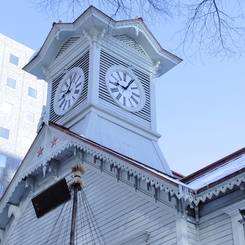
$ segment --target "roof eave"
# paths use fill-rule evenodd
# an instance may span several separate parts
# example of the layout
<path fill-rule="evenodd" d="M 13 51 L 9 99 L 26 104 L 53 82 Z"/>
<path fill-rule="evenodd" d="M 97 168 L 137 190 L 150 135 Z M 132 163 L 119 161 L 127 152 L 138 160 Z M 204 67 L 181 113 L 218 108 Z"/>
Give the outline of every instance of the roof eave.
<path fill-rule="evenodd" d="M 23 69 L 41 79 L 45 79 L 45 70 L 53 59 L 64 42 L 72 35 L 82 35 L 84 29 L 89 29 L 95 26 L 98 28 L 106 28 L 109 34 L 118 33 L 126 33 L 137 41 L 144 49 L 155 65 L 157 72 L 156 76 L 161 76 L 183 60 L 162 48 L 145 24 L 141 18 L 131 20 L 117 21 L 106 15 L 99 10 L 92 6 L 72 23 L 54 23 L 45 41 L 40 50 L 36 55 Z"/>

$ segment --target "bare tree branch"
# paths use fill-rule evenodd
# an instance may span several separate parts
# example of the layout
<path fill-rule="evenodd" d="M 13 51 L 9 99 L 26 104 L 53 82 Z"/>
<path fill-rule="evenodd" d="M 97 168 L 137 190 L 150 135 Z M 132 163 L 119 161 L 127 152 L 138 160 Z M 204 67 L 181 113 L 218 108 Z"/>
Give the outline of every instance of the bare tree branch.
<path fill-rule="evenodd" d="M 103 0 L 99 1 L 89 0 L 32 0 L 37 9 L 44 11 L 48 14 L 62 18 L 66 22 L 71 15 L 73 19 L 78 16 L 88 7 L 94 2 L 97 3 L 98 7 L 114 18 L 120 18 L 133 19 L 137 17 L 141 17 L 147 22 L 166 22 L 180 17 L 184 20 L 183 25 L 179 33 L 181 40 L 177 50 L 183 52 L 184 54 L 188 51 L 195 55 L 198 53 L 204 53 L 213 56 L 229 57 L 243 55 L 245 50 L 245 42 L 244 38 L 245 30 L 244 14 L 245 0 L 191 0 L 187 1 L 181 0 Z"/>
<path fill-rule="evenodd" d="M 181 47 L 183 52 L 187 50 L 191 50 L 193 45 L 197 42 L 199 45 L 198 50 L 211 56 L 216 56 L 227 57 L 243 55 L 244 53 L 244 46 L 245 42 L 244 38 L 245 30 L 245 25 L 240 27 L 236 25 L 239 22 L 244 22 L 244 17 L 242 5 L 240 4 L 242 1 L 237 0 L 234 2 L 239 2 L 239 7 L 234 8 L 233 13 L 226 7 L 227 12 L 224 11 L 224 0 L 203 0 L 197 4 L 190 5 L 186 5 L 182 8 L 187 10 L 187 15 L 185 16 L 186 22 L 184 27 L 181 31 L 182 40 L 179 47 Z M 233 3 L 231 4 L 234 6 L 237 4 Z"/>

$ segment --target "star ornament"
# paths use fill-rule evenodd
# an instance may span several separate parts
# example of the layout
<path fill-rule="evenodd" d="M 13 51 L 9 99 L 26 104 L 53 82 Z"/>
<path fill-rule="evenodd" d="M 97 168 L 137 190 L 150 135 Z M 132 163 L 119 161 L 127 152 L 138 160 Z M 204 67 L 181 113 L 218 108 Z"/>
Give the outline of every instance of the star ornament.
<path fill-rule="evenodd" d="M 43 149 L 45 148 L 42 148 L 41 145 L 37 153 L 38 155 L 38 157 L 43 154 Z"/>
<path fill-rule="evenodd" d="M 51 147 L 52 147 L 57 144 L 57 139 L 59 138 L 54 137 L 52 141 L 51 142 Z"/>

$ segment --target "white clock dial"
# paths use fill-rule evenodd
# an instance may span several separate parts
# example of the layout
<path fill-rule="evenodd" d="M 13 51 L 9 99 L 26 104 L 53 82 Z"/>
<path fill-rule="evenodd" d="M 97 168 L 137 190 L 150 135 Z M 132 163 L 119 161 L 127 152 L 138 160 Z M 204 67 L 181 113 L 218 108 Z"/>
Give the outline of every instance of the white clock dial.
<path fill-rule="evenodd" d="M 106 81 L 107 87 L 112 97 L 117 104 L 123 108 L 130 111 L 138 111 L 142 109 L 144 105 L 145 101 L 145 95 L 144 90 L 140 82 L 131 70 L 125 68 L 120 66 L 112 66 L 108 71 L 106 77 Z"/>
<path fill-rule="evenodd" d="M 82 69 L 78 67 L 76 67 L 72 69 L 63 77 L 57 89 L 54 100 L 54 109 L 56 113 L 56 114 L 61 115 L 65 114 L 68 111 L 74 106 L 80 95 L 82 91 L 84 82 L 84 74 Z"/>

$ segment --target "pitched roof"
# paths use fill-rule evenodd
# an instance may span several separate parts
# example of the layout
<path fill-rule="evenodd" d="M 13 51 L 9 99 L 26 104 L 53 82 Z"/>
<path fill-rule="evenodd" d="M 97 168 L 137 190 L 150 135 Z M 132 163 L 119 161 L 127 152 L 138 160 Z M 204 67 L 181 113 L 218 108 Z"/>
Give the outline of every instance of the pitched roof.
<path fill-rule="evenodd" d="M 72 23 L 54 23 L 46 39 L 41 48 L 33 57 L 27 65 L 23 69 L 41 79 L 45 79 L 45 76 L 43 72 L 54 58 L 62 46 L 70 36 L 86 36 L 85 33 L 89 33 L 90 28 L 95 27 L 99 30 L 106 30 L 106 34 L 113 35 L 117 35 L 126 34 L 138 43 L 144 50 L 147 54 L 156 64 L 155 64 L 158 69 L 158 76 L 160 76 L 182 61 L 182 59 L 163 49 L 146 26 L 141 18 L 121 21 L 116 21 L 91 5 L 89 8 Z"/>
<path fill-rule="evenodd" d="M 239 150 L 203 168 L 193 173 L 192 174 L 181 179 L 181 182 L 188 184 L 188 186 L 192 189 L 200 191 L 208 187 L 210 187 L 222 182 L 234 176 L 245 172 L 245 148 L 243 148 Z"/>
<path fill-rule="evenodd" d="M 195 173 L 180 180 L 180 175 L 170 176 L 158 170 L 134 160 L 85 138 L 70 131 L 68 129 L 53 123 L 48 125 L 44 125 L 35 140 L 19 168 L 0 202 L 0 212 L 1 218 L 0 227 L 4 226 L 8 220 L 6 205 L 10 203 L 17 205 L 27 190 L 26 185 L 32 185 L 32 178 L 39 175 L 45 175 L 45 165 L 52 160 L 59 161 L 71 157 L 74 153 L 74 149 L 82 150 L 98 158 L 109 162 L 115 167 L 130 173 L 141 181 L 145 181 L 156 188 L 171 195 L 189 202 L 197 204 L 211 198 L 216 197 L 220 194 L 238 187 L 245 183 L 245 148 L 238 151 Z M 58 138 L 59 146 L 51 145 L 58 143 L 53 141 L 54 136 Z"/>

